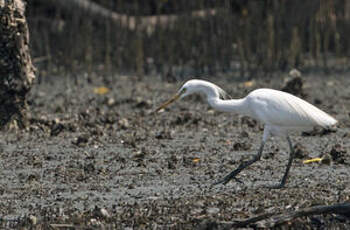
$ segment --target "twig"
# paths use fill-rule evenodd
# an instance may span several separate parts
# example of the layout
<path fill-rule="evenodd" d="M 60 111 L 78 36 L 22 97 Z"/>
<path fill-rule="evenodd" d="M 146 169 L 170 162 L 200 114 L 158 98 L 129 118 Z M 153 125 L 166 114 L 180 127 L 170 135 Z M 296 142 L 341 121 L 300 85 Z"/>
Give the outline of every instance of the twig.
<path fill-rule="evenodd" d="M 271 213 L 267 213 L 257 216 L 244 220 L 237 220 L 230 222 L 223 222 L 217 223 L 222 227 L 226 228 L 243 227 L 256 223 L 265 219 L 267 222 L 264 227 L 275 227 L 277 226 L 293 220 L 299 217 L 303 217 L 308 216 L 320 214 L 329 214 L 333 213 L 342 215 L 350 218 L 350 202 L 343 203 L 332 205 L 323 205 L 315 206 L 288 213 L 277 214 L 276 212 Z M 270 222 L 266 219 L 271 219 Z"/>
<path fill-rule="evenodd" d="M 71 228 L 75 226 L 72 224 L 50 224 L 50 227 L 54 229 L 59 228 Z"/>
<path fill-rule="evenodd" d="M 255 223 L 262 220 L 269 218 L 272 216 L 276 214 L 277 213 L 267 213 L 254 217 L 241 221 L 235 221 L 229 225 L 231 226 L 229 227 L 244 227 L 249 225 L 250 224 Z"/>
<path fill-rule="evenodd" d="M 342 203 L 333 205 L 323 205 L 315 206 L 299 210 L 291 213 L 285 214 L 281 214 L 273 218 L 274 219 L 271 224 L 272 224 L 272 228 L 274 226 L 280 225 L 299 217 L 314 215 L 319 214 L 331 214 L 331 213 L 343 215 L 347 217 L 350 217 L 350 202 L 344 202 L 346 203 Z"/>

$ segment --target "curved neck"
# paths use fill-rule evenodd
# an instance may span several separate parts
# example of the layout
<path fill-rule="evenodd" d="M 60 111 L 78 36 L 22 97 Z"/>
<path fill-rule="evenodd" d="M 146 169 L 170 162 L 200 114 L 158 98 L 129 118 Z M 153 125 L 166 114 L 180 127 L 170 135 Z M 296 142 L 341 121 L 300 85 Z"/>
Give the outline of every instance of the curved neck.
<path fill-rule="evenodd" d="M 243 99 L 239 99 L 223 100 L 217 97 L 208 97 L 208 102 L 213 109 L 224 112 L 232 112 L 240 114 L 247 115 L 249 114 L 249 109 L 246 104 L 244 97 Z"/>

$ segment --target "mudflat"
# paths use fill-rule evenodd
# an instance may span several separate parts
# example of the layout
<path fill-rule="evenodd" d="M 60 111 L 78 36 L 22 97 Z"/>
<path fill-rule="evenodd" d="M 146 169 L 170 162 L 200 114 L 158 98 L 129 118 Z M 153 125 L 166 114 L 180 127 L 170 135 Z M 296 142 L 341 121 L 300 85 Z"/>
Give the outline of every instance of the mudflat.
<path fill-rule="evenodd" d="M 262 188 L 263 185 L 280 182 L 288 160 L 289 150 L 286 140 L 274 138 L 266 144 L 262 159 L 243 171 L 238 177 L 243 183 L 232 181 L 225 185 L 211 186 L 214 182 L 236 168 L 242 161 L 250 159 L 257 151 L 261 141 L 263 125 L 249 118 L 234 114 L 216 112 L 209 107 L 204 99 L 198 96 L 193 96 L 177 102 L 156 114 L 150 114 L 154 109 L 177 91 L 181 83 L 168 83 L 156 77 L 146 77 L 140 81 L 128 76 L 98 77 L 93 78 L 64 76 L 46 78 L 32 89 L 29 101 L 30 107 L 29 127 L 24 131 L 0 132 L 0 166 L 1 170 L 0 187 L 0 226 L 10 228 L 29 226 L 39 229 L 44 227 L 74 229 L 92 228 L 143 229 L 177 229 L 210 228 L 223 229 L 238 221 L 267 214 L 272 216 L 241 227 L 273 227 L 280 226 L 300 228 L 350 229 L 350 220 L 338 214 L 321 214 L 297 218 L 276 226 L 273 216 L 292 212 L 317 205 L 329 205 L 349 201 L 350 197 L 350 118 L 350 79 L 347 75 L 317 76 L 311 74 L 303 77 L 303 95 L 305 99 L 333 116 L 339 121 L 337 129 L 332 131 L 316 130 L 311 132 L 292 134 L 291 138 L 297 150 L 297 158 L 293 163 L 285 189 L 275 190 Z M 275 77 L 250 82 L 231 79 L 227 77 L 207 78 L 224 89 L 234 98 L 242 97 L 255 88 L 268 88 L 281 89 L 285 84 L 284 77 Z M 304 164 L 303 161 L 315 157 L 325 159 L 319 163 Z"/>

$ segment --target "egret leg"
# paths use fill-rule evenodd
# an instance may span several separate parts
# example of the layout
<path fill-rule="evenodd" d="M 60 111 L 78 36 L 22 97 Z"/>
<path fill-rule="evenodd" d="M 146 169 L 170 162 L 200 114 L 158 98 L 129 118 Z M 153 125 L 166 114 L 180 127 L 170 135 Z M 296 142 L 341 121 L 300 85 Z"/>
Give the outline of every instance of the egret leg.
<path fill-rule="evenodd" d="M 238 168 L 234 170 L 229 174 L 222 179 L 217 182 L 216 181 L 213 185 L 221 184 L 221 183 L 225 185 L 226 184 L 232 179 L 234 179 L 239 182 L 241 182 L 236 177 L 241 171 L 255 162 L 259 160 L 260 160 L 263 150 L 265 142 L 266 141 L 262 141 L 258 152 L 251 160 L 247 161 L 241 163 Z"/>
<path fill-rule="evenodd" d="M 289 159 L 287 164 L 285 173 L 284 174 L 280 183 L 280 184 L 275 185 L 271 186 L 266 186 L 269 188 L 274 189 L 278 189 L 283 188 L 287 180 L 288 174 L 294 158 L 295 154 L 295 152 L 291 141 L 289 137 L 290 136 L 287 136 L 287 140 L 289 144 L 290 150 L 290 154 Z"/>

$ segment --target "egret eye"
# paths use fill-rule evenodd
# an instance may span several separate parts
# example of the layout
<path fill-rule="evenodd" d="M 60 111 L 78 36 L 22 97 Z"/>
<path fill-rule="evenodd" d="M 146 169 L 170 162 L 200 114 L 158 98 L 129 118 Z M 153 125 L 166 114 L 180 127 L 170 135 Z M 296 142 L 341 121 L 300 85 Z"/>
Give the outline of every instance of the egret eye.
<path fill-rule="evenodd" d="M 181 92 L 181 94 L 185 93 L 187 90 L 187 88 L 183 88 Z"/>

